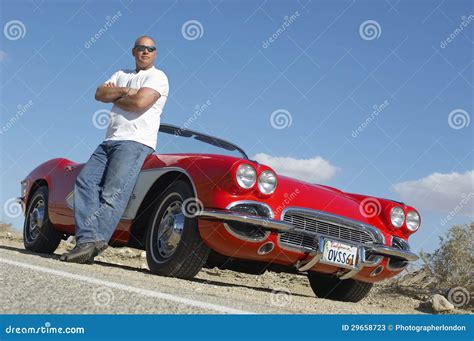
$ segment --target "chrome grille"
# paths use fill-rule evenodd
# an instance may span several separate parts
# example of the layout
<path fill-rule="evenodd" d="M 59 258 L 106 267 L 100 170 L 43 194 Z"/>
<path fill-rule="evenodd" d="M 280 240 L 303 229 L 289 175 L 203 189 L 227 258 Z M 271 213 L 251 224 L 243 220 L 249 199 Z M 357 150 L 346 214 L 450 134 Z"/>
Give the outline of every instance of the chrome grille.
<path fill-rule="evenodd" d="M 289 210 L 284 213 L 283 220 L 295 226 L 295 230 L 280 234 L 280 242 L 284 245 L 292 247 L 308 249 L 313 250 L 317 250 L 317 243 L 315 240 L 315 236 L 331 237 L 342 240 L 364 244 L 371 244 L 376 242 L 376 237 L 369 231 L 357 227 L 358 222 L 351 222 L 347 219 L 342 219 L 338 217 L 316 211 L 306 210 Z M 304 231 L 307 233 L 300 233 Z"/>

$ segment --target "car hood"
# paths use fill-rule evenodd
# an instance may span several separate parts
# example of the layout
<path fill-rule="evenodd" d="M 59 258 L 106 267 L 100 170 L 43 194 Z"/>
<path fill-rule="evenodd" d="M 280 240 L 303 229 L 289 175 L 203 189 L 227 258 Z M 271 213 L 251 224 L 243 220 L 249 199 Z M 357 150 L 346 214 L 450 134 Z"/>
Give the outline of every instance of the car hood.
<path fill-rule="evenodd" d="M 335 188 L 318 184 L 314 184 L 284 176 L 278 175 L 278 185 L 277 189 L 271 198 L 272 205 L 275 212 L 275 218 L 280 218 L 281 212 L 288 207 L 301 207 L 326 212 L 373 225 L 382 224 L 377 217 L 366 217 L 360 209 L 358 200 L 346 193 Z"/>

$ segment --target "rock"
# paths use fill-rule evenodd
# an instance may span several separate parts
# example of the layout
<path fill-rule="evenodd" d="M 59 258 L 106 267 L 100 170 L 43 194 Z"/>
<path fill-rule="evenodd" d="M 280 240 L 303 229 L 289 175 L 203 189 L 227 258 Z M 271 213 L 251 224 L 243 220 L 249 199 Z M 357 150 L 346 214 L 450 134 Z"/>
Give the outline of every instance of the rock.
<path fill-rule="evenodd" d="M 454 310 L 454 305 L 447 300 L 444 296 L 437 294 L 434 294 L 429 302 L 431 304 L 431 308 L 436 312 L 441 312 Z"/>
<path fill-rule="evenodd" d="M 142 258 L 146 258 L 146 251 L 142 251 L 140 254 L 141 259 Z"/>
<path fill-rule="evenodd" d="M 125 257 L 129 257 L 133 256 L 134 253 L 130 248 L 124 247 L 122 248 L 118 251 L 118 253 L 119 255 Z"/>
<path fill-rule="evenodd" d="M 7 232 L 6 235 L 7 238 L 11 239 L 12 237 L 12 233 L 11 232 Z"/>

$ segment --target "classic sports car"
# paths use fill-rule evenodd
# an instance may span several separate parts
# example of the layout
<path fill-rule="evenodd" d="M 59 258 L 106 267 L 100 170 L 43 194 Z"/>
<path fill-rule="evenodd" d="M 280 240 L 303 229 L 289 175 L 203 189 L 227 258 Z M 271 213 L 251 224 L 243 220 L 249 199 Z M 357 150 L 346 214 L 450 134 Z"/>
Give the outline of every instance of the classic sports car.
<path fill-rule="evenodd" d="M 410 251 L 407 239 L 420 227 L 420 216 L 415 209 L 400 202 L 344 192 L 327 186 L 312 184 L 277 174 L 270 167 L 249 159 L 245 152 L 234 144 L 215 137 L 170 125 L 162 124 L 159 135 L 203 143 L 199 153 L 151 154 L 145 161 L 124 214 L 109 244 L 115 246 L 130 246 L 146 250 L 147 262 L 153 274 L 191 279 L 205 266 L 257 274 L 270 271 L 307 274 L 311 287 L 317 296 L 336 300 L 356 302 L 366 296 L 374 283 L 399 274 L 410 262 L 419 258 Z M 22 182 L 20 201 L 25 212 L 24 243 L 27 250 L 44 253 L 53 253 L 62 239 L 74 234 L 73 191 L 75 180 L 83 165 L 63 158 L 56 158 L 39 165 Z M 216 153 L 201 153 L 210 148 L 218 149 Z"/>

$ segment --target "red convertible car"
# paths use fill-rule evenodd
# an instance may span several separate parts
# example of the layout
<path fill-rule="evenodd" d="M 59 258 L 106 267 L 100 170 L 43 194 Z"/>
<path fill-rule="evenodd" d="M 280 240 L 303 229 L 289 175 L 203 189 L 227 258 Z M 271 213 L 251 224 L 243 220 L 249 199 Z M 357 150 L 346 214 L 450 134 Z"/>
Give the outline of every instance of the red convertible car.
<path fill-rule="evenodd" d="M 272 168 L 249 158 L 241 148 L 227 141 L 191 130 L 163 124 L 160 128 L 161 135 L 171 139 L 178 138 L 203 144 L 197 153 L 151 154 L 145 161 L 124 214 L 110 242 L 114 246 L 130 246 L 146 250 L 147 262 L 153 274 L 191 279 L 205 266 L 257 274 L 270 271 L 306 274 L 316 296 L 336 300 L 356 302 L 366 296 L 374 283 L 398 274 L 411 262 L 418 258 L 409 248 L 407 240 L 420 226 L 420 216 L 416 209 L 401 202 L 348 193 L 323 185 L 313 184 L 276 174 Z M 39 165 L 21 183 L 21 203 L 25 213 L 24 242 L 26 249 L 36 252 L 53 253 L 62 239 L 74 234 L 73 191 L 75 180 L 83 165 L 63 158 L 56 158 Z M 207 153 L 209 147 L 217 151 Z"/>

